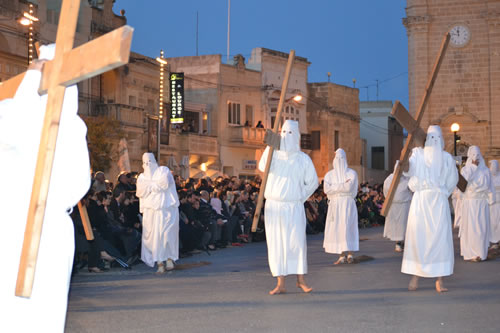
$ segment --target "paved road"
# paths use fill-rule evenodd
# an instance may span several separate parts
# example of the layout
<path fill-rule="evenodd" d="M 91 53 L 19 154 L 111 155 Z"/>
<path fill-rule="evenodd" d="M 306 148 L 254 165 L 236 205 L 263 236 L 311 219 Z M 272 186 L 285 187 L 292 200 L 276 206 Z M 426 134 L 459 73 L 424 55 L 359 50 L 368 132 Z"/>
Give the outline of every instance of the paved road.
<path fill-rule="evenodd" d="M 265 243 L 253 243 L 244 247 L 219 250 L 210 255 L 200 254 L 180 261 L 187 264 L 209 260 L 210 265 L 172 272 L 159 277 L 154 275 L 153 270 L 143 265 L 136 265 L 132 271 L 113 270 L 102 274 L 79 273 L 72 281 L 66 328 L 67 332 L 275 332 L 498 332 L 500 328 L 500 260 L 477 263 L 466 263 L 456 255 L 455 274 L 444 281 L 451 292 L 443 294 L 436 293 L 432 279 L 421 280 L 419 292 L 407 292 L 408 276 L 400 273 L 401 255 L 393 251 L 393 243 L 381 238 L 382 228 L 362 229 L 359 255 L 370 255 L 374 260 L 351 265 L 333 266 L 334 256 L 322 252 L 322 234 L 308 237 L 309 273 L 306 280 L 315 288 L 312 294 L 304 294 L 295 288 L 293 276 L 287 279 L 287 295 L 268 296 L 267 292 L 275 285 L 268 268 Z M 455 253 L 458 254 L 458 242 L 455 238 Z"/>

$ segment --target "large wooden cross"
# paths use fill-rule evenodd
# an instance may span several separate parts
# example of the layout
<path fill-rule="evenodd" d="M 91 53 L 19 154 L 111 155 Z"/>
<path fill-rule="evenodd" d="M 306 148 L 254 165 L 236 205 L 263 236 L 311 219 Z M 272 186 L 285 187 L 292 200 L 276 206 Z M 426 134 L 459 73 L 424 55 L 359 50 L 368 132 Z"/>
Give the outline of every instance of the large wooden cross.
<path fill-rule="evenodd" d="M 38 154 L 22 250 L 16 286 L 15 295 L 23 297 L 30 297 L 32 289 L 45 210 L 60 120 L 64 95 L 66 87 L 128 63 L 133 30 L 130 26 L 124 26 L 79 47 L 73 50 L 78 15 L 80 6 L 80 0 L 63 0 L 56 39 L 55 59 L 44 64 L 39 90 L 39 94 L 48 94 L 48 98 Z M 24 76 L 24 72 L 0 85 L 0 100 L 13 97 Z"/>
<path fill-rule="evenodd" d="M 448 32 L 444 37 L 437 57 L 435 63 L 428 81 L 420 104 L 416 114 L 416 118 L 413 118 L 402 104 L 398 100 L 394 105 L 391 114 L 408 132 L 408 136 L 404 147 L 401 153 L 399 161 L 393 172 L 394 176 L 387 196 L 381 211 L 381 215 L 387 216 L 403 171 L 403 168 L 407 166 L 408 161 L 412 148 L 424 145 L 426 138 L 426 132 L 420 126 L 424 111 L 427 105 L 429 99 L 441 65 L 445 55 L 450 39 L 450 35 Z M 461 188 L 463 186 L 465 179 L 459 174 L 459 182 Z"/>
<path fill-rule="evenodd" d="M 289 56 L 285 72 L 276 116 L 272 133 L 266 133 L 266 141 L 270 143 L 264 172 L 261 184 L 256 208 L 251 229 L 253 233 L 256 232 L 261 213 L 264 198 L 264 194 L 274 151 L 275 148 L 279 147 L 278 133 L 281 121 L 281 115 L 285 101 L 288 84 L 295 56 L 295 51 L 291 49 Z"/>

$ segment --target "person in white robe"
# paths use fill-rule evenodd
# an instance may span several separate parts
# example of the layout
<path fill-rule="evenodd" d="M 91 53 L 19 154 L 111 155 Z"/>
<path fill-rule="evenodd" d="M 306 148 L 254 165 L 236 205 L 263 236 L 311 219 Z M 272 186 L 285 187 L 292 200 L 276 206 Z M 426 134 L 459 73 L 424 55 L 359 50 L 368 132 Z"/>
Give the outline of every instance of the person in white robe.
<path fill-rule="evenodd" d="M 409 178 L 404 174 L 400 176 L 400 180 L 396 189 L 390 209 L 385 219 L 384 231 L 383 236 L 391 240 L 396 242 L 395 247 L 395 252 L 402 252 L 403 250 L 405 236 L 409 210 L 413 193 L 409 190 L 408 185 Z M 384 196 L 387 197 L 390 187 L 392 183 L 394 174 L 392 173 L 384 180 L 383 190 Z M 395 170 L 399 162 L 397 161 L 394 168 Z"/>
<path fill-rule="evenodd" d="M 0 307 L 4 310 L 1 323 L 3 332 L 64 332 L 69 289 L 75 249 L 73 224 L 68 212 L 74 207 L 90 188 L 90 169 L 86 136 L 87 129 L 85 123 L 77 116 L 78 102 L 78 93 L 76 85 L 67 88 L 65 93 L 42 230 L 31 298 L 15 297 L 15 289 L 30 201 L 40 140 L 47 101 L 47 95 L 39 96 L 38 91 L 41 79 L 41 68 L 44 60 L 52 60 L 55 50 L 55 45 L 40 47 L 40 59 L 33 62 L 29 67 L 13 99 L 0 101 L 0 171 L 3 189 L 0 193 L 0 202 L 5 206 L 0 211 L 0 219 L 4 236 L 0 244 L 0 251 L 3 255 L 0 288 Z"/>
<path fill-rule="evenodd" d="M 348 167 L 345 151 L 340 148 L 336 150 L 333 162 L 333 169 L 328 172 L 324 178 L 324 191 L 328 198 L 329 202 L 325 227 L 323 248 L 324 247 L 326 253 L 340 254 L 339 259 L 333 264 L 354 263 L 352 251 L 359 251 L 358 214 L 356 204 L 354 198 L 356 197 L 358 188 L 358 180 L 357 173 Z"/>
<path fill-rule="evenodd" d="M 158 165 L 153 154 L 149 153 L 143 153 L 143 166 L 144 172 L 140 174 L 137 180 L 137 187 L 136 194 L 139 199 L 140 211 L 143 215 L 142 224 L 142 235 L 141 258 L 148 266 L 153 267 L 157 262 L 157 273 L 161 274 L 168 270 L 174 269 L 174 262 L 178 260 L 179 246 L 179 213 L 178 208 L 180 204 L 177 193 L 174 179 L 168 167 Z M 166 260 L 166 269 L 164 262 Z"/>
<path fill-rule="evenodd" d="M 476 262 L 487 259 L 490 235 L 490 211 L 489 204 L 495 203 L 494 190 L 492 186 L 490 170 L 486 166 L 478 146 L 471 146 L 468 151 L 466 165 L 462 168 L 461 173 L 467 182 L 467 186 L 462 200 L 460 232 L 460 252 L 464 259 Z"/>
<path fill-rule="evenodd" d="M 461 213 L 462 201 L 463 193 L 456 187 L 452 193 L 452 203 L 454 211 L 454 227 L 455 229 L 459 229 L 459 238 L 460 236 L 460 227 Z"/>
<path fill-rule="evenodd" d="M 435 286 L 438 292 L 448 291 L 443 285 L 443 277 L 453 274 L 454 260 L 454 254 L 450 207 L 448 199 L 458 181 L 458 173 L 453 157 L 443 150 L 444 146 L 441 130 L 439 126 L 429 126 L 424 148 L 420 147 L 413 148 L 409 163 L 409 169 L 406 174 L 410 179 L 408 183 L 410 190 L 414 192 L 411 202 L 405 239 L 405 247 L 401 269 L 402 273 L 412 275 L 409 286 L 410 291 L 418 289 L 418 277 L 437 278 Z"/>
<path fill-rule="evenodd" d="M 309 292 L 313 289 L 306 284 L 304 277 L 307 271 L 306 219 L 304 205 L 305 201 L 312 195 L 318 186 L 318 178 L 313 164 L 309 156 L 300 151 L 300 134 L 298 122 L 290 120 L 285 120 L 280 133 L 281 137 L 279 150 L 274 150 L 264 195 L 266 199 L 265 206 L 265 228 L 268 252 L 268 260 L 272 275 L 277 278 L 277 286 L 269 292 L 271 295 L 285 293 L 285 275 L 297 274 L 297 285 L 305 292 Z M 268 146 L 262 156 L 259 163 L 259 170 L 264 172 L 269 152 Z"/>
<path fill-rule="evenodd" d="M 495 190 L 495 203 L 490 205 L 490 243 L 492 243 L 491 249 L 498 249 L 500 244 L 500 182 L 500 178 L 499 165 L 497 160 L 492 160 L 488 163 L 490 164 L 490 168 L 492 185 Z"/>

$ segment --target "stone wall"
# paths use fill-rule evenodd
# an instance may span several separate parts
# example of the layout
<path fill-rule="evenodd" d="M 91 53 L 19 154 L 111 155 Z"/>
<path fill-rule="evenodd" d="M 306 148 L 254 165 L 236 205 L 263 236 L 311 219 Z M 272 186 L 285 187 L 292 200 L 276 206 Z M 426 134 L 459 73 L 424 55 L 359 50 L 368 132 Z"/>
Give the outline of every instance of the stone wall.
<path fill-rule="evenodd" d="M 361 142 L 359 128 L 359 90 L 357 89 L 331 83 L 309 83 L 308 87 L 307 110 L 308 133 L 312 134 L 315 130 L 320 132 L 320 145 L 319 149 L 313 149 L 309 154 L 314 163 L 319 177 L 322 178 L 332 167 L 335 149 L 335 131 L 338 131 L 338 147 L 345 150 L 349 166 L 359 165 L 361 160 Z"/>
<path fill-rule="evenodd" d="M 463 25 L 469 28 L 471 38 L 463 48 L 450 45 L 435 84 L 423 121 L 424 128 L 431 124 L 441 125 L 447 149 L 452 153 L 453 135 L 450 130 L 450 126 L 454 121 L 461 125 L 460 135 L 463 141 L 469 144 L 479 145 L 483 153 L 490 158 L 498 158 L 500 154 L 500 86 L 500 2 L 492 0 L 480 1 L 452 0 L 429 1 L 425 0 L 407 0 L 407 17 L 402 20 L 407 29 L 409 42 L 408 46 L 409 86 L 409 111 L 414 114 L 418 107 L 442 40 L 446 32 L 456 25 Z"/>

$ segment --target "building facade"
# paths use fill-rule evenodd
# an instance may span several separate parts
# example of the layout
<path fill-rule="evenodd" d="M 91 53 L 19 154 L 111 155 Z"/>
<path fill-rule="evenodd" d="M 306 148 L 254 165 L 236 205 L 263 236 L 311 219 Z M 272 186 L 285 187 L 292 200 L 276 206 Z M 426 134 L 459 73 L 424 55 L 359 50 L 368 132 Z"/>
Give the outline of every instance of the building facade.
<path fill-rule="evenodd" d="M 308 129 L 311 136 L 311 149 L 310 156 L 315 166 L 319 177 L 323 178 L 326 173 L 332 168 L 332 163 L 337 149 L 341 148 L 346 152 L 347 160 L 349 167 L 355 169 L 358 173 L 360 182 L 362 178 L 361 161 L 361 142 L 359 134 L 360 130 L 359 105 L 359 90 L 355 88 L 339 85 L 332 83 L 308 83 L 307 113 Z"/>
<path fill-rule="evenodd" d="M 367 154 L 366 161 L 366 167 L 375 170 L 384 170 L 388 172 L 392 172 L 396 161 L 398 160 L 403 146 L 403 129 L 399 123 L 391 116 L 391 112 L 393 104 L 392 101 L 366 101 L 360 103 L 360 115 L 361 119 L 360 130 L 360 134 L 361 138 L 366 140 L 366 150 Z"/>
<path fill-rule="evenodd" d="M 496 92 L 500 91 L 500 2 L 495 0 L 476 1 L 454 0 L 429 1 L 425 0 L 407 0 L 406 16 L 403 20 L 408 36 L 409 110 L 413 115 L 417 110 L 441 43 L 446 32 L 451 32 L 451 41 L 434 86 L 433 91 L 423 118 L 423 127 L 433 124 L 440 125 L 443 131 L 446 151 L 453 153 L 453 134 L 450 129 L 451 124 L 457 122 L 460 126 L 459 134 L 461 138 L 458 149 L 458 155 L 466 155 L 468 146 L 478 145 L 486 158 L 500 158 L 500 95 Z"/>

